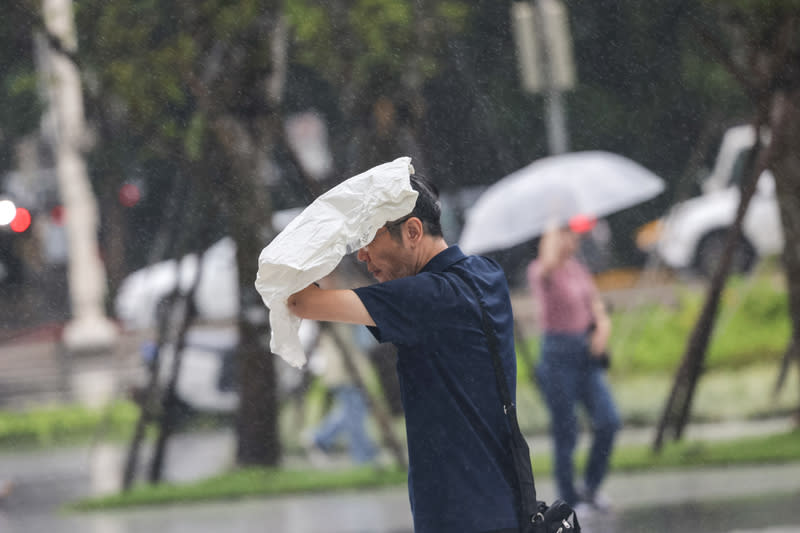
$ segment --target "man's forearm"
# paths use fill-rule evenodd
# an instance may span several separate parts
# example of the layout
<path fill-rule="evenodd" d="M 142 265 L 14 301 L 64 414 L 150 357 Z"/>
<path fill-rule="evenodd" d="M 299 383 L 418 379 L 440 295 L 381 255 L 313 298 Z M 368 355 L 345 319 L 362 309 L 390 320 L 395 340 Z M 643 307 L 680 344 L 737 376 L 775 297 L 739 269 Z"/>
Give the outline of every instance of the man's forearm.
<path fill-rule="evenodd" d="M 322 289 L 314 285 L 310 286 L 290 296 L 287 301 L 287 305 L 292 313 L 301 318 L 323 321 L 341 322 L 374 326 L 374 322 L 358 296 L 351 290 L 330 290 Z"/>

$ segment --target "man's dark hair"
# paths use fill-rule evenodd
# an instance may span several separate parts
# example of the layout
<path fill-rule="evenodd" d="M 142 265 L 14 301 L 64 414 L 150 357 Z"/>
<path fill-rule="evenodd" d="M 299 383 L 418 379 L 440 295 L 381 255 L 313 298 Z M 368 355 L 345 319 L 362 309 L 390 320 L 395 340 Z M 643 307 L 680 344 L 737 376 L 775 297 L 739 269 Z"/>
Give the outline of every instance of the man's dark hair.
<path fill-rule="evenodd" d="M 414 208 L 410 214 L 386 225 L 391 236 L 397 240 L 401 239 L 400 225 L 411 217 L 416 217 L 421 220 L 425 234 L 437 237 L 443 236 L 440 218 L 441 218 L 441 207 L 438 200 L 439 196 L 439 192 L 435 185 L 422 175 L 414 173 L 410 177 L 410 182 L 412 189 L 418 192 L 418 197 Z"/>

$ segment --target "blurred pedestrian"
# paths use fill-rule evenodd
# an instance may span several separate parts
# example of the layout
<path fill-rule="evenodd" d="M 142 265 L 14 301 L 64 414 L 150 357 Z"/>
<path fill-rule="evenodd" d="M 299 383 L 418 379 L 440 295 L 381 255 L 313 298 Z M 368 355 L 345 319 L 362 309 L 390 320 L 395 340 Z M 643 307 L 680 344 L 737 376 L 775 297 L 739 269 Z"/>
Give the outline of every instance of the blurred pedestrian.
<path fill-rule="evenodd" d="M 0 479 L 0 502 L 2 502 L 12 493 L 14 484 L 10 479 Z"/>
<path fill-rule="evenodd" d="M 560 498 L 574 506 L 582 502 L 605 510 L 611 504 L 598 491 L 607 473 L 616 433 L 620 427 L 620 419 L 606 380 L 605 369 L 608 363 L 607 346 L 612 326 L 589 271 L 575 256 L 581 235 L 591 230 L 595 219 L 583 216 L 572 218 L 567 226 L 550 228 L 541 239 L 538 257 L 528 267 L 528 280 L 537 311 L 538 326 L 541 331 L 541 353 L 536 374 L 550 414 L 550 429 L 554 443 L 555 477 Z M 593 437 L 582 486 L 575 485 L 574 457 L 579 431 L 577 408 L 579 404 L 585 408 L 591 423 Z"/>
<path fill-rule="evenodd" d="M 437 190 L 426 179 L 411 175 L 411 187 L 419 193 L 412 213 L 382 226 L 368 245 L 360 249 L 357 256 L 380 283 L 352 290 L 326 290 L 312 285 L 289 297 L 289 307 L 297 317 L 368 325 L 378 341 L 394 343 L 398 349 L 397 368 L 405 413 L 409 461 L 409 493 L 415 533 L 470 533 L 519 531 L 519 492 L 511 450 L 511 431 L 504 411 L 488 335 L 497 339 L 496 351 L 512 401 L 515 396 L 516 366 L 510 298 L 504 271 L 493 261 L 479 256 L 465 256 L 457 246 L 448 246 L 442 234 Z M 485 309 L 486 323 L 481 320 Z"/>
<path fill-rule="evenodd" d="M 312 371 L 320 375 L 321 380 L 333 397 L 333 406 L 317 427 L 306 438 L 304 443 L 313 462 L 322 463 L 341 437 L 345 436 L 350 455 L 353 461 L 358 464 L 368 463 L 376 459 L 379 450 L 369 435 L 366 424 L 369 413 L 366 392 L 362 390 L 358 381 L 351 374 L 345 363 L 344 356 L 349 357 L 363 377 L 367 362 L 364 348 L 358 344 L 356 326 L 339 323 L 331 323 L 322 328 L 319 342 L 309 361 Z M 343 348 L 347 350 L 347 354 L 342 353 Z"/>

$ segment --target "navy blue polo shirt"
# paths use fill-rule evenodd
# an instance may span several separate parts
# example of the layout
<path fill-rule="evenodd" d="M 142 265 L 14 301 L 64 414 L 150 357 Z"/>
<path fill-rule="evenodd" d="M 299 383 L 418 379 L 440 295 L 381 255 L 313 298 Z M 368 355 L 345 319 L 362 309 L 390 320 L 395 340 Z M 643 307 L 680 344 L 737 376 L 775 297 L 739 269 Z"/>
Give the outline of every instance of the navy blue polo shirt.
<path fill-rule="evenodd" d="M 492 362 L 482 325 L 480 306 L 465 279 L 471 279 L 478 288 L 496 332 L 510 393 L 515 398 L 516 364 L 513 334 L 513 317 L 505 274 L 496 262 L 480 256 L 465 256 L 457 246 L 452 246 L 434 257 L 417 275 L 355 289 L 376 325 L 371 330 L 379 342 L 392 342 L 398 349 L 397 369 L 405 414 L 409 457 L 409 492 L 416 533 L 478 532 L 517 527 L 515 484 L 510 448 L 510 430 L 503 411 Z"/>

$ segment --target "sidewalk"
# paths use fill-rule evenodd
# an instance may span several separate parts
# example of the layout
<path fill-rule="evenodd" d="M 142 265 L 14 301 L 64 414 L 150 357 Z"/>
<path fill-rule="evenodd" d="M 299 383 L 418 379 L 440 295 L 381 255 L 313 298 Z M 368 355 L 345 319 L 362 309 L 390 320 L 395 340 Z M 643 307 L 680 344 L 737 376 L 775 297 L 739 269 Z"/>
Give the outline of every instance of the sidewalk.
<path fill-rule="evenodd" d="M 13 410 L 33 405 L 76 402 L 91 406 L 100 406 L 138 380 L 144 375 L 144 367 L 139 351 L 139 345 L 145 338 L 144 333 L 121 333 L 115 347 L 107 353 L 84 355 L 68 355 L 59 342 L 61 324 L 52 323 L 29 330 L 19 332 L 0 341 L 0 408 Z"/>

